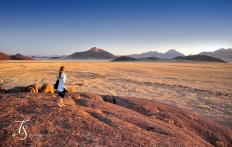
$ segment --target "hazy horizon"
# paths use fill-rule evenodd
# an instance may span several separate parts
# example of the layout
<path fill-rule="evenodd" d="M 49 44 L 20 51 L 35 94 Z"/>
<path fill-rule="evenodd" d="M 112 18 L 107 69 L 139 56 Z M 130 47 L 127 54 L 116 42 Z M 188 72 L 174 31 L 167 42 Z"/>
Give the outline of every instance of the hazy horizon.
<path fill-rule="evenodd" d="M 75 52 L 80 52 L 88 50 L 93 47 L 97 47 L 105 50 L 115 55 L 121 55 L 140 54 L 145 52 L 154 51 L 164 53 L 171 49 L 174 49 L 186 55 L 195 54 L 206 51 L 214 51 L 223 48 L 232 48 L 232 21 L 231 17 L 232 11 L 231 7 L 232 5 L 232 0 L 190 0 L 186 1 L 182 0 L 123 0 L 88 0 L 82 1 L 66 0 L 23 0 L 19 1 L 15 0 L 0 0 L 0 52 L 13 55 L 19 53 L 23 55 L 69 55 Z"/>
<path fill-rule="evenodd" d="M 21 54 L 19 51 L 18 53 L 10 54 L 7 55 L 14 55 L 19 54 L 27 56 L 34 56 L 41 57 L 45 56 L 43 57 L 56 56 L 67 56 L 72 54 L 64 54 L 60 55 L 56 54 L 50 54 L 46 55 L 44 54 L 45 55 L 37 54 L 27 54 L 29 55 Z M 132 54 L 119 54 L 117 55 L 115 56 L 121 56 L 134 55 Z M 181 52 L 179 53 L 181 53 L 185 55 L 185 56 L 192 55 L 196 55 L 200 53 L 201 52 L 194 54 L 185 54 Z M 136 53 L 139 54 L 150 52 L 156 52 L 154 51 L 147 51 L 146 52 Z M 164 52 L 158 52 L 161 53 L 165 53 L 169 51 L 169 50 L 173 50 L 173 49 L 170 49 Z M 88 50 L 91 50 L 89 49 L 81 51 L 77 51 L 79 52 L 84 52 Z M 219 48 L 222 49 L 232 49 L 232 48 Z M 217 51 L 215 50 L 213 51 L 208 51 L 211 52 Z M 103 49 L 103 50 L 108 52 L 107 50 Z M 177 50 L 175 51 L 179 52 L 178 50 L 174 49 L 174 50 Z M 136 54 L 135 52 L 134 56 Z M 102 48 L 97 48 L 100 49 Z M 216 49 L 218 50 L 220 49 Z M 75 51 L 74 53 L 76 53 Z"/>

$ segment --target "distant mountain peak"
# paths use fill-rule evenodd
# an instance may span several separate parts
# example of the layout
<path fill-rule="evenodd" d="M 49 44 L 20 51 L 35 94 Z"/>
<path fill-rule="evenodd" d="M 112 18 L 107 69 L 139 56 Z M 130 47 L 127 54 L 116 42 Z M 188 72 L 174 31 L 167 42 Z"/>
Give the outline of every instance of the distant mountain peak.
<path fill-rule="evenodd" d="M 68 56 L 69 58 L 78 59 L 114 59 L 118 57 L 102 49 L 98 49 L 97 47 L 94 47 L 86 51 L 82 52 L 76 52 Z"/>
<path fill-rule="evenodd" d="M 168 53 L 179 52 L 174 49 L 171 49 L 166 52 L 167 53 Z"/>
<path fill-rule="evenodd" d="M 19 53 L 18 53 L 14 56 L 24 56 L 22 55 Z"/>
<path fill-rule="evenodd" d="M 101 49 L 96 48 L 98 47 L 94 47 L 92 48 L 88 51 L 96 52 L 100 52 Z"/>
<path fill-rule="evenodd" d="M 171 49 L 168 51 L 177 51 L 175 49 Z"/>

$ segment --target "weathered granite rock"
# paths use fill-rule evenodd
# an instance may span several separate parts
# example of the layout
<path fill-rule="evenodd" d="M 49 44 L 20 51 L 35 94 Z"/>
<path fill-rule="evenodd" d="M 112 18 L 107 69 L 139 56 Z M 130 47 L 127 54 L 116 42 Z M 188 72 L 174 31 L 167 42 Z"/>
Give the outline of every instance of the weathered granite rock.
<path fill-rule="evenodd" d="M 27 86 L 28 89 L 27 92 L 36 93 L 38 93 L 38 90 L 39 88 L 37 84 L 35 84 Z"/>
<path fill-rule="evenodd" d="M 7 93 L 7 89 L 8 91 L 7 87 L 3 86 L 0 86 L 0 93 Z"/>
<path fill-rule="evenodd" d="M 102 101 L 99 95 L 90 93 L 67 93 L 64 99 L 65 107 L 58 107 L 56 104 L 57 95 L 49 93 L 9 93 L 0 95 L 0 108 L 2 113 L 0 113 L 0 143 L 2 147 L 9 146 L 144 146 L 171 147 L 175 146 L 188 147 L 209 147 L 218 146 L 232 147 L 232 131 L 221 126 L 207 119 L 205 119 L 197 115 L 175 107 L 150 100 L 145 100 L 136 98 L 120 97 L 114 97 L 116 104 Z M 19 140 L 26 136 L 22 128 L 21 134 L 13 137 L 13 133 L 17 134 L 20 124 L 14 121 L 21 121 L 24 120 L 23 126 L 27 125 L 26 129 L 27 135 L 25 139 Z M 180 125 L 169 123 L 168 119 L 178 122 Z"/>
<path fill-rule="evenodd" d="M 222 142 L 227 146 L 232 144 L 231 132 L 217 124 L 212 121 L 211 121 L 188 111 L 183 111 L 182 109 L 162 103 L 154 101 L 143 99 L 139 99 L 127 97 L 121 97 L 113 96 L 116 105 L 119 105 L 124 107 L 135 111 L 144 115 L 158 119 L 169 124 L 175 125 L 176 126 L 193 132 L 202 138 L 210 143 L 215 146 L 221 141 Z"/>
<path fill-rule="evenodd" d="M 32 84 L 34 85 L 24 86 L 15 87 L 13 88 L 8 90 L 8 93 L 14 93 L 25 92 L 38 93 L 38 86 L 36 84 Z"/>
<path fill-rule="evenodd" d="M 43 93 L 54 93 L 54 89 L 53 86 L 52 86 L 49 84 L 46 83 L 41 87 L 40 92 Z"/>
<path fill-rule="evenodd" d="M 91 99 L 99 101 L 103 101 L 103 99 L 100 95 L 92 93 L 82 92 L 76 92 L 72 93 L 67 93 L 66 95 L 71 97 L 75 100 L 76 99 L 84 98 Z"/>
<path fill-rule="evenodd" d="M 115 104 L 115 100 L 113 96 L 105 95 L 101 95 L 101 97 L 102 97 L 104 101 L 109 102 Z"/>

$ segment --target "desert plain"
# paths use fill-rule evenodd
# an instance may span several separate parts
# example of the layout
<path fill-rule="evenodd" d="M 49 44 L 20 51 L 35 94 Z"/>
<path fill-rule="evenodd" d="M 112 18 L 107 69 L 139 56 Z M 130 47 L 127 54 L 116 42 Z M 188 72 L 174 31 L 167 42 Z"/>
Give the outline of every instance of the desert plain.
<path fill-rule="evenodd" d="M 197 62 L 111 62 L 108 60 L 44 60 L 22 61 L 0 61 L 0 85 L 4 85 L 9 89 L 19 86 L 27 86 L 33 84 L 41 86 L 45 83 L 48 83 L 52 85 L 55 83 L 60 66 L 66 66 L 67 86 L 73 88 L 78 92 L 89 92 L 104 95 L 136 97 L 144 99 L 150 99 L 172 105 L 192 112 L 212 120 L 225 127 L 232 129 L 232 63 L 219 63 Z"/>

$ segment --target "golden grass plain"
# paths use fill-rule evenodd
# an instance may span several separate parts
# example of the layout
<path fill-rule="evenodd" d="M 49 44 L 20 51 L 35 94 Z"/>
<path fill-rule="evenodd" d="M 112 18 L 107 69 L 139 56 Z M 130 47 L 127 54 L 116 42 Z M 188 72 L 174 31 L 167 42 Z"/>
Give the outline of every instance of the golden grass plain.
<path fill-rule="evenodd" d="M 45 82 L 54 85 L 60 66 L 66 66 L 67 86 L 74 87 L 76 91 L 119 96 L 137 97 L 145 99 L 150 99 L 172 105 L 195 113 L 212 120 L 228 128 L 232 129 L 232 63 L 214 63 L 192 62 L 112 62 L 101 60 L 45 60 L 23 61 L 9 61 L 0 61 L 0 79 L 2 82 L 0 84 L 5 86 L 9 89 L 18 86 L 27 86 L 33 84 L 37 84 L 41 87 Z M 78 84 L 82 84 L 84 86 L 78 86 Z"/>

